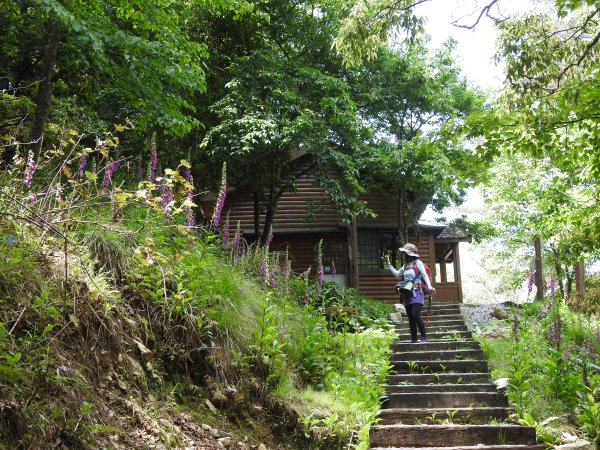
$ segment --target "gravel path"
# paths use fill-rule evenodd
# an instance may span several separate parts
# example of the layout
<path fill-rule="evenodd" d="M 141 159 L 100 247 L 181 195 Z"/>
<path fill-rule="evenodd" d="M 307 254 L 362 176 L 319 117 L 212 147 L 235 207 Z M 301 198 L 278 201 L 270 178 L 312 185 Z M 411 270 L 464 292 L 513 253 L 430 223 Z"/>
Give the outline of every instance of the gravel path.
<path fill-rule="evenodd" d="M 495 310 L 497 315 L 504 313 L 509 317 L 508 306 L 506 303 L 497 303 L 495 304 L 479 304 L 475 305 L 461 304 L 460 307 L 462 313 L 465 318 L 465 321 L 470 330 L 478 333 L 492 325 L 499 322 L 504 323 L 503 321 L 499 321 L 494 315 Z"/>

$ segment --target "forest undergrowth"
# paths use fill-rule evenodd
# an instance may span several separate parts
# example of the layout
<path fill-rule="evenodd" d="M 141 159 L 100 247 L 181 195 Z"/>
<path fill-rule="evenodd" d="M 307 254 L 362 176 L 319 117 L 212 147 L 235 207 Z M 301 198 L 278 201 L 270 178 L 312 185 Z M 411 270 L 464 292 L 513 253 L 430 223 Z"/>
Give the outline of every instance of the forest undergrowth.
<path fill-rule="evenodd" d="M 591 279 L 585 296 L 574 296 L 567 300 L 556 297 L 552 291 L 545 300 L 522 305 L 513 309 L 512 318 L 505 321 L 504 328 L 510 330 L 505 337 L 482 337 L 488 334 L 499 335 L 496 322 L 478 338 L 492 369 L 493 378 L 506 380 L 506 392 L 513 411 L 511 421 L 535 427 L 539 441 L 550 447 L 579 437 L 600 445 L 600 319 L 598 315 L 600 302 L 595 280 Z"/>
<path fill-rule="evenodd" d="M 388 307 L 324 281 L 319 250 L 315 256 L 315 273 L 293 274 L 289 254 L 270 250 L 268 245 L 247 245 L 240 230 L 230 236 L 228 220 L 219 216 L 227 189 L 222 189 L 211 223 L 196 224 L 197 210 L 188 162 L 158 174 L 155 149 L 150 150 L 148 167 L 141 168 L 141 162 L 118 159 L 116 136 L 110 133 L 94 148 L 84 148 L 69 140 L 36 161 L 32 153 L 15 154 L 12 163 L 0 172 L 0 400 L 0 448 L 150 448 L 161 445 L 167 448 L 258 448 L 259 443 L 278 448 L 368 448 L 368 431 L 378 411 L 389 366 L 388 347 L 394 335 L 387 321 Z"/>

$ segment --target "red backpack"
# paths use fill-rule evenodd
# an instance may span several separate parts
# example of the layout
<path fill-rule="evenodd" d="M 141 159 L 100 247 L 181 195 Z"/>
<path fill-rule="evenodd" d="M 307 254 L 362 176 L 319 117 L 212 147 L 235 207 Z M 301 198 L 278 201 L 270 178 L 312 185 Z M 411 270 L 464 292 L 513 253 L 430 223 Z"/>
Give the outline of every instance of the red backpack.
<path fill-rule="evenodd" d="M 422 284 L 422 286 L 426 286 L 426 285 L 421 279 L 420 272 L 419 272 L 416 260 L 414 261 L 413 262 L 413 270 L 415 274 L 419 274 L 419 278 L 418 282 Z M 425 268 L 425 271 L 429 280 L 433 287 L 433 284 L 434 280 L 433 280 L 429 266 L 422 261 Z"/>

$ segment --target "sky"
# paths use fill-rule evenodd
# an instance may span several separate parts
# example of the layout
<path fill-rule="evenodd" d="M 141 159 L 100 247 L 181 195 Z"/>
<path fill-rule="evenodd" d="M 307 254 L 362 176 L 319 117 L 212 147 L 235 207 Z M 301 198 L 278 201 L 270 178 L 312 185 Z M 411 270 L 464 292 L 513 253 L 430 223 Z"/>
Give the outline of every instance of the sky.
<path fill-rule="evenodd" d="M 502 70 L 494 64 L 495 42 L 498 35 L 491 20 L 484 17 L 473 31 L 452 26 L 451 21 L 462 18 L 461 23 L 472 24 L 478 16 L 465 17 L 474 11 L 478 11 L 492 0 L 431 0 L 417 7 L 416 12 L 428 19 L 424 29 L 431 37 L 431 49 L 438 48 L 450 35 L 458 41 L 457 51 L 463 72 L 474 84 L 485 90 L 499 89 L 502 84 Z M 508 293 L 500 289 L 501 281 L 490 272 L 490 265 L 482 248 L 475 245 L 463 242 L 460 246 L 460 251 L 463 295 L 466 303 L 494 303 L 508 300 L 518 302 L 528 298 L 526 285 L 519 291 Z M 479 189 L 468 189 L 466 202 L 459 207 L 447 208 L 441 216 L 450 221 L 465 214 L 469 220 L 480 220 L 488 213 Z M 502 11 L 507 15 L 534 9 L 539 10 L 546 8 L 547 0 L 498 0 Z M 440 215 L 433 212 L 432 208 L 427 208 L 420 220 L 433 221 Z"/>
<path fill-rule="evenodd" d="M 463 72 L 468 79 L 484 90 L 495 90 L 501 87 L 503 78 L 502 69 L 496 65 L 493 60 L 498 33 L 492 21 L 484 16 L 473 30 L 457 27 L 451 24 L 457 19 L 460 24 L 471 25 L 476 21 L 482 7 L 490 3 L 490 0 L 431 0 L 417 6 L 416 13 L 426 18 L 425 30 L 431 37 L 430 47 L 434 49 L 439 47 L 449 36 L 457 40 L 457 53 Z M 484 208 L 483 199 L 478 189 L 469 189 L 467 193 L 467 201 L 460 208 L 447 208 L 442 216 L 450 220 L 464 214 L 473 219 L 480 219 Z M 495 8 L 490 11 L 495 16 L 500 17 L 543 7 L 544 0 L 498 0 L 499 9 Z M 432 221 L 441 216 L 428 207 L 421 220 Z"/>
<path fill-rule="evenodd" d="M 474 30 L 455 27 L 450 23 L 454 20 L 462 18 L 461 23 L 472 24 L 476 18 L 463 17 L 477 8 L 477 0 L 432 0 L 417 7 L 416 13 L 426 17 L 425 31 L 431 36 L 431 48 L 437 48 L 450 36 L 457 40 L 457 51 L 463 72 L 471 82 L 485 90 L 500 89 L 502 82 L 502 70 L 493 63 L 497 33 L 491 20 L 483 18 Z M 485 268 L 483 255 L 468 243 L 461 243 L 460 248 L 464 298 L 467 303 L 492 303 L 508 299 L 498 298 L 495 287 L 499 282 Z M 428 206 L 420 220 L 434 222 L 440 215 L 450 221 L 464 214 L 471 220 L 481 220 L 485 214 L 486 208 L 479 189 L 468 189 L 466 202 L 459 207 L 446 209 L 443 214 L 437 214 Z M 485 285 L 485 289 L 478 288 Z"/>
<path fill-rule="evenodd" d="M 416 12 L 426 18 L 425 30 L 431 37 L 431 47 L 437 48 L 450 36 L 455 38 L 458 42 L 458 52 L 463 72 L 473 82 L 483 88 L 498 88 L 501 84 L 501 72 L 492 61 L 496 37 L 496 33 L 490 20 L 482 20 L 474 30 L 463 29 L 450 25 L 452 21 L 463 16 L 464 7 L 460 5 L 466 2 L 462 0 L 433 0 L 418 6 Z"/>
<path fill-rule="evenodd" d="M 493 57 L 495 50 L 495 42 L 498 35 L 490 18 L 483 17 L 473 30 L 453 26 L 450 22 L 460 19 L 459 24 L 472 25 L 476 20 L 481 10 L 491 0 L 431 0 L 416 7 L 416 14 L 426 17 L 425 31 L 432 37 L 431 48 L 438 48 L 450 35 L 458 41 L 458 52 L 464 74 L 477 85 L 484 89 L 492 89 L 499 88 L 502 83 L 502 70 L 493 63 Z M 541 0 L 499 0 L 499 8 L 491 9 L 495 16 L 501 14 L 507 15 L 525 11 L 540 7 Z"/>

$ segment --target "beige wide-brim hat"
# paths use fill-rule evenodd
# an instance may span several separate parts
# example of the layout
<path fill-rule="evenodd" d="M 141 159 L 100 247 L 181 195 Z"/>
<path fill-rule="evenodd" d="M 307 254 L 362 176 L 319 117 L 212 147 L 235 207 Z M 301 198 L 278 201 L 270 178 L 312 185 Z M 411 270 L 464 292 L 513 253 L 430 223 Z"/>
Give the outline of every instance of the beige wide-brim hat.
<path fill-rule="evenodd" d="M 408 243 L 399 249 L 400 252 L 404 252 L 411 256 L 418 257 L 419 257 L 418 250 L 416 246 L 412 244 Z"/>

